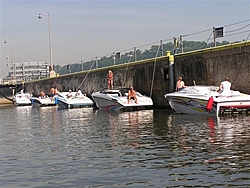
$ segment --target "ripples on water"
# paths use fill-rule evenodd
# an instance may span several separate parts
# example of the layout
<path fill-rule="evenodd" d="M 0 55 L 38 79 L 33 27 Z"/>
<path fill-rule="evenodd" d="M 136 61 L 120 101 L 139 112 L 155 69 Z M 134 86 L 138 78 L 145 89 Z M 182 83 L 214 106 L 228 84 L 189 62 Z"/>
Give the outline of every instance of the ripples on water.
<path fill-rule="evenodd" d="M 59 110 L 55 107 L 51 108 L 14 107 L 9 105 L 8 107 L 0 107 L 0 116 L 1 120 L 0 131 L 0 187 L 110 187 L 187 187 L 250 187 L 250 181 L 250 127 L 250 116 L 243 115 L 232 117 L 221 117 L 217 119 L 209 117 L 173 114 L 166 110 L 153 110 L 118 113 L 120 114 L 96 110 L 89 108 L 81 109 Z"/>

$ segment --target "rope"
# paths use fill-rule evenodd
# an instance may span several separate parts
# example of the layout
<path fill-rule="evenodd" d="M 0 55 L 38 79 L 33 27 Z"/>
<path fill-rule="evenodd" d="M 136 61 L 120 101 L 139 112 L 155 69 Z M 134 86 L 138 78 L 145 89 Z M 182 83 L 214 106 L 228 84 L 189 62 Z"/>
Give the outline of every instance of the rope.
<path fill-rule="evenodd" d="M 66 87 L 64 91 L 68 90 L 66 89 L 69 88 L 69 86 L 74 79 L 76 75 L 76 73 L 75 73 L 73 77 L 69 83 Z M 81 64 L 79 64 L 76 72 L 79 72 L 78 71 L 79 69 Z"/>
<path fill-rule="evenodd" d="M 68 90 L 66 89 L 69 88 L 69 86 L 74 79 L 76 75 L 75 73 L 73 77 L 66 87 L 64 91 Z"/>
<path fill-rule="evenodd" d="M 131 55 L 128 62 L 127 63 L 125 74 L 124 81 L 122 85 L 122 87 L 125 87 L 126 80 L 128 69 L 128 63 L 131 61 L 132 55 Z"/>
<path fill-rule="evenodd" d="M 1 95 L 8 100 L 13 102 L 13 99 L 9 98 L 6 96 L 1 92 L 0 93 Z"/>
<path fill-rule="evenodd" d="M 89 73 L 93 66 L 96 61 L 97 60 L 93 61 L 93 62 L 90 68 L 84 78 L 80 85 L 78 86 L 77 90 L 78 90 L 86 79 Z"/>
<path fill-rule="evenodd" d="M 156 59 L 158 55 L 160 47 L 160 45 L 159 45 L 155 58 L 153 72 L 152 80 L 151 85 L 150 98 L 152 97 L 153 88 L 154 84 L 155 73 L 156 65 Z"/>
<path fill-rule="evenodd" d="M 209 38 L 208 38 L 206 43 L 205 41 L 205 44 L 203 48 L 204 49 L 207 45 L 207 44 L 211 37 L 213 32 L 211 32 Z"/>

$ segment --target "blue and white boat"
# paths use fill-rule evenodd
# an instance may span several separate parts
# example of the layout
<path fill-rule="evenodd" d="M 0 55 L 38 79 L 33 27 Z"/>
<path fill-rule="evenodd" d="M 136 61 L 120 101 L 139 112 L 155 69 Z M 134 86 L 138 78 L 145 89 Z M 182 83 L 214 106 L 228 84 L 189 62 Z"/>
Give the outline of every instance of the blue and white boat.
<path fill-rule="evenodd" d="M 47 97 L 32 97 L 32 103 L 34 107 L 45 107 L 56 106 L 57 104 L 57 98 L 51 97 L 45 96 Z"/>
<path fill-rule="evenodd" d="M 58 108 L 70 109 L 71 108 L 82 108 L 93 107 L 94 103 L 91 99 L 79 92 L 71 92 L 71 96 L 69 98 L 69 92 L 60 92 L 57 97 L 58 103 Z"/>

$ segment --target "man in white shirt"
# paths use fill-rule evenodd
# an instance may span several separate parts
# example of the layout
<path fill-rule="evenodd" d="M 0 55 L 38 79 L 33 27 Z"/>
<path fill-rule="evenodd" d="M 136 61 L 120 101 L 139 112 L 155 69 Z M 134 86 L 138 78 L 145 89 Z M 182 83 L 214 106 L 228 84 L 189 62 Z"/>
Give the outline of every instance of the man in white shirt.
<path fill-rule="evenodd" d="M 231 87 L 231 82 L 230 84 L 229 79 L 227 76 L 223 82 L 221 82 L 218 92 L 219 92 L 223 95 L 230 95 L 231 93 L 231 89 L 230 91 Z"/>

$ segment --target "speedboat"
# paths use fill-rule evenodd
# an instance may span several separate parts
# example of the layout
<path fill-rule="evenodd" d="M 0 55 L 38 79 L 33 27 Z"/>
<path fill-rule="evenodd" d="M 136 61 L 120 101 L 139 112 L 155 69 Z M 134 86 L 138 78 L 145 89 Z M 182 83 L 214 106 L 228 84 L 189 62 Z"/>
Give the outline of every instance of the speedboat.
<path fill-rule="evenodd" d="M 31 106 L 32 104 L 31 99 L 32 95 L 29 93 L 16 93 L 13 97 L 13 103 L 17 106 Z"/>
<path fill-rule="evenodd" d="M 95 103 L 98 108 L 107 110 L 112 111 L 129 111 L 138 110 L 149 109 L 153 106 L 153 102 L 151 98 L 143 95 L 137 91 L 136 90 L 137 102 L 136 104 L 132 99 L 128 105 L 128 92 L 129 88 L 121 88 L 119 89 L 104 89 L 101 91 L 97 92 L 93 92 L 91 95 Z"/>
<path fill-rule="evenodd" d="M 53 97 L 49 97 L 45 96 L 47 97 L 32 97 L 32 103 L 34 107 L 43 107 L 56 106 L 57 104 L 57 99 Z"/>
<path fill-rule="evenodd" d="M 230 112 L 235 113 L 237 112 L 242 113 L 242 111 L 248 112 L 250 109 L 250 95 L 242 93 L 238 91 L 232 90 L 227 95 L 221 94 L 217 92 L 220 87 L 214 86 L 191 86 L 187 87 L 180 91 L 166 94 L 164 96 L 168 101 L 172 109 L 179 113 L 192 114 L 217 115 L 217 116 L 221 115 L 226 112 Z"/>
<path fill-rule="evenodd" d="M 89 99 L 86 95 L 80 94 L 80 96 L 78 92 L 71 92 L 71 96 L 73 97 L 68 97 L 68 93 L 70 92 L 60 92 L 56 98 L 57 98 L 58 104 L 58 108 L 64 108 L 68 109 L 73 108 L 80 108 L 91 107 L 95 104 L 94 103 L 90 98 Z"/>

